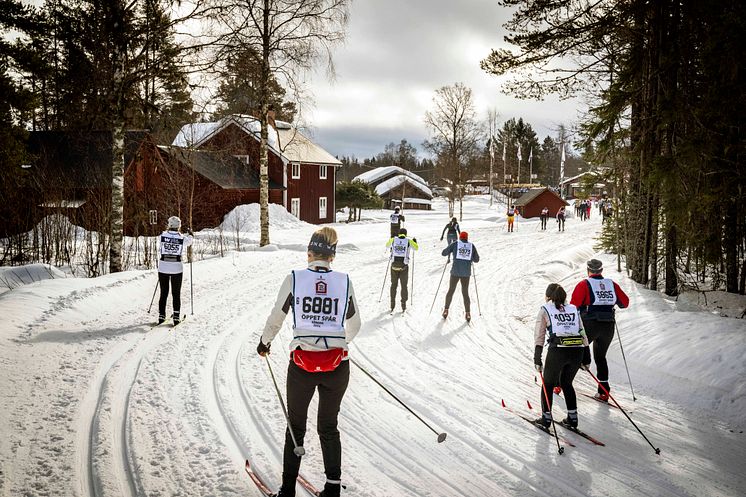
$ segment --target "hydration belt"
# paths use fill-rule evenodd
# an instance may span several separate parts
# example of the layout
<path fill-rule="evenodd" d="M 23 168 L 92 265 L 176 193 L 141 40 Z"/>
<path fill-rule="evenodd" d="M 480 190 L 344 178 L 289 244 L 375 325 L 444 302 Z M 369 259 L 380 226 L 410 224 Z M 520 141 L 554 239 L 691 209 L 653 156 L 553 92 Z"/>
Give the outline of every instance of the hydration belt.
<path fill-rule="evenodd" d="M 172 255 L 162 254 L 160 258 L 161 261 L 172 262 L 181 262 L 183 258 L 179 255 Z"/>
<path fill-rule="evenodd" d="M 576 336 L 555 336 L 552 341 L 558 346 L 563 347 L 572 347 L 583 346 L 583 340 L 582 336 L 578 335 Z"/>

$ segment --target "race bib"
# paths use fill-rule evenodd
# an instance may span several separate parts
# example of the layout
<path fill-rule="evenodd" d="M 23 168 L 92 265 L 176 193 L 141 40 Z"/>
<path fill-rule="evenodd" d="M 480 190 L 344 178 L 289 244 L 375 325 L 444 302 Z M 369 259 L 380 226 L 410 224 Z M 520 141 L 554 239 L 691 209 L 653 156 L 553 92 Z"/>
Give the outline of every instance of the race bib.
<path fill-rule="evenodd" d="M 406 238 L 395 237 L 393 242 L 391 248 L 392 257 L 403 257 L 405 264 L 409 264 L 409 240 Z"/>
<path fill-rule="evenodd" d="M 459 241 L 457 244 L 456 259 L 463 260 L 472 260 L 472 253 L 473 247 L 471 242 L 465 242 Z"/>
<path fill-rule="evenodd" d="M 182 255 L 184 241 L 182 237 L 177 235 L 172 235 L 165 231 L 160 238 L 160 254 L 166 256 L 178 256 Z"/>
<path fill-rule="evenodd" d="M 400 215 L 398 214 L 391 214 L 390 217 L 390 223 L 393 224 L 399 224 L 399 219 Z"/>
<path fill-rule="evenodd" d="M 606 305 L 613 306 L 617 301 L 613 281 L 609 279 L 588 278 L 587 280 L 590 286 L 594 299 L 592 303 L 594 306 L 601 305 Z"/>
<path fill-rule="evenodd" d="M 293 299 L 294 333 L 295 338 L 304 337 L 322 337 L 345 338 L 343 323 L 347 307 L 348 287 L 348 274 L 331 271 L 327 272 L 318 272 L 309 270 L 293 271 Z"/>
<path fill-rule="evenodd" d="M 559 309 L 551 301 L 543 306 L 549 318 L 549 325 L 548 329 L 550 336 L 555 336 L 561 339 L 561 337 L 576 337 L 580 336 L 580 328 L 581 330 L 580 318 L 576 307 L 570 304 L 563 306 Z"/>

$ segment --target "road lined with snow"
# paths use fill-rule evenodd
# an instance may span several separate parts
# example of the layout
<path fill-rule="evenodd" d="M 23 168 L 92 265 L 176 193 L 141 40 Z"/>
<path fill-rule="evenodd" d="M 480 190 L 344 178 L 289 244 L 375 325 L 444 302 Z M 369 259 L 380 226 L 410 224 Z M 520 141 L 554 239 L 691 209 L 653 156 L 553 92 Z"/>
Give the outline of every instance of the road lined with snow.
<path fill-rule="evenodd" d="M 746 401 L 687 375 L 685 356 L 695 372 L 724 357 L 724 375 L 740 382 L 746 367 L 734 355 L 746 342 L 744 321 L 679 310 L 658 295 L 637 287 L 613 269 L 612 257 L 597 254 L 593 244 L 601 222 L 569 220 L 565 233 L 536 231 L 538 221 L 517 221 L 514 234 L 499 229 L 503 216 L 482 197 L 467 200 L 461 228 L 468 231 L 482 258 L 475 268 L 480 304 L 472 280 L 472 324 L 465 324 L 458 290 L 447 321 L 440 317 L 448 280 L 447 270 L 432 313 L 428 313 L 445 265 L 440 234 L 448 218 L 444 202 L 431 212 L 407 212 L 407 228 L 422 248 L 415 256 L 413 302 L 406 313 L 388 314 L 388 283 L 378 303 L 385 270 L 386 212 L 373 213 L 374 221 L 339 226 L 340 248 L 334 268 L 351 273 L 364 324 L 350 355 L 434 427 L 449 434 L 444 444 L 354 366 L 340 415 L 343 450 L 343 477 L 349 495 L 366 497 L 558 495 L 738 496 L 746 493 L 746 479 L 741 468 L 746 452 L 741 409 Z M 150 495 L 259 495 L 242 470 L 243 458 L 252 457 L 262 478 L 273 486 L 279 485 L 285 422 L 264 360 L 255 353 L 256 344 L 283 277 L 292 269 L 305 266 L 305 246 L 314 226 L 284 220 L 271 236 L 283 249 L 240 253 L 194 263 L 194 314 L 177 328 L 150 328 L 146 310 L 155 282 L 154 271 L 129 272 L 91 280 L 57 279 L 28 285 L 0 296 L 0 314 L 6 317 L 0 335 L 2 434 L 0 445 L 0 495 L 75 495 L 86 497 Z M 633 403 L 616 341 L 609 352 L 613 393 L 662 453 L 657 457 L 621 412 L 579 396 L 580 428 L 607 443 L 600 448 L 568 432 L 562 433 L 577 446 L 558 456 L 554 440 L 501 407 L 501 400 L 530 417 L 526 400 L 537 406 L 540 398 L 532 363 L 533 321 L 548 282 L 560 282 L 569 293 L 584 274 L 585 260 L 597 256 L 606 261 L 608 276 L 619 280 L 632 298 L 632 308 L 617 313 L 638 401 Z M 323 481 L 323 464 L 315 430 L 316 400 L 312 402 L 301 472 L 320 487 Z M 272 346 L 270 361 L 283 393 L 291 331 L 289 317 Z M 717 322 L 718 341 L 701 342 L 692 350 L 700 326 Z M 581 371 L 575 383 L 578 392 L 595 392 L 593 380 Z M 189 311 L 189 276 L 185 276 L 182 311 Z M 555 417 L 565 417 L 561 399 L 555 408 Z M 649 342 L 658 347 L 652 360 Z"/>

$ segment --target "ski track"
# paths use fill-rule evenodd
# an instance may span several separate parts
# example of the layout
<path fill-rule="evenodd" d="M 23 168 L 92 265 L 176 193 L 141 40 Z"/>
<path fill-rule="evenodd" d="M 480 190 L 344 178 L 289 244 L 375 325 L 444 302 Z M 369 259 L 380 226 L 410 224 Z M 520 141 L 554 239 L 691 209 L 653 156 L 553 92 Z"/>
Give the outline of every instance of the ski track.
<path fill-rule="evenodd" d="M 417 496 L 426 497 L 541 495 L 595 496 L 609 494 L 672 497 L 702 495 L 734 497 L 746 487 L 739 465 L 745 455 L 741 435 L 729 432 L 725 424 L 712 422 L 672 404 L 649 398 L 644 388 L 635 391 L 639 401 L 632 403 L 615 340 L 609 353 L 615 396 L 663 454 L 658 458 L 621 412 L 578 396 L 582 428 L 608 445 L 597 448 L 578 436 L 566 433 L 577 445 L 558 456 L 553 440 L 500 407 L 501 399 L 518 412 L 537 416 L 540 387 L 532 382 L 533 324 L 547 282 L 560 282 L 570 294 L 588 258 L 595 254 L 590 238 L 536 231 L 532 222 L 519 222 L 513 234 L 486 223 L 482 211 L 468 228 L 485 264 L 477 264 L 472 286 L 472 325 L 464 323 L 460 290 L 456 291 L 448 320 L 439 317 L 449 280 L 446 274 L 436 295 L 437 282 L 448 268 L 439 252 L 445 245 L 430 233 L 410 233 L 421 240 L 407 313 L 388 314 L 388 287 L 378 303 L 386 260 L 373 237 L 341 249 L 334 267 L 351 273 L 364 323 L 350 355 L 448 439 L 437 445 L 435 435 L 351 364 L 351 381 L 340 414 L 346 494 L 364 497 Z M 275 252 L 234 254 L 232 277 L 210 267 L 226 265 L 226 259 L 205 261 L 195 296 L 198 312 L 173 332 L 168 328 L 144 329 L 139 305 L 125 299 L 110 316 L 82 320 L 71 342 L 93 339 L 96 347 L 106 346 L 87 375 L 74 424 L 71 493 L 82 497 L 190 495 L 253 495 L 254 486 L 243 473 L 243 459 L 250 456 L 263 480 L 274 489 L 280 480 L 285 421 L 265 362 L 253 350 L 282 278 L 290 269 L 304 266 L 304 244 L 285 243 L 298 251 L 298 258 Z M 78 289 L 49 299 L 48 309 L 38 309 L 15 341 L 58 339 L 64 332 L 53 329 L 60 322 L 79 323 L 75 308 L 107 301 L 108 294 L 134 288 L 150 298 L 152 272 L 141 272 L 116 281 L 76 282 Z M 301 473 L 320 487 L 324 479 L 316 429 L 317 397 L 311 403 Z M 291 334 L 289 317 L 272 346 L 270 360 L 283 397 L 285 393 L 286 353 Z M 595 382 L 581 371 L 575 383 L 578 392 L 595 392 Z M 568 226 L 586 235 L 595 227 L 570 218 Z M 381 224 L 351 227 L 365 232 L 388 229 Z M 556 418 L 564 414 L 563 399 L 554 408 Z M 355 268 L 368 273 L 378 277 L 357 278 Z M 254 301 L 241 297 L 249 284 Z M 717 464 L 709 458 L 714 450 L 722 453 Z M 553 255 L 546 257 L 547 241 L 553 242 Z"/>

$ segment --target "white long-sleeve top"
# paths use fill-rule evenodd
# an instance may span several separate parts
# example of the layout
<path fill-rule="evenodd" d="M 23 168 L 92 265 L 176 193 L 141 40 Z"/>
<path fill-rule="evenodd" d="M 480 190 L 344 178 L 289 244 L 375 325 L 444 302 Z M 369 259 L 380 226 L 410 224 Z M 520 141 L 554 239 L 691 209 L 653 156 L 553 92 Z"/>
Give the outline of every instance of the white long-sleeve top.
<path fill-rule="evenodd" d="M 352 282 L 350 280 L 348 288 L 349 293 L 348 306 L 344 324 L 345 338 L 327 338 L 321 341 L 310 337 L 295 338 L 291 341 L 289 349 L 294 350 L 299 347 L 303 350 L 316 351 L 324 351 L 330 348 L 340 348 L 348 350 L 348 343 L 352 341 L 359 331 L 361 326 L 361 320 Z M 266 321 L 261 339 L 262 343 L 269 344 L 279 332 L 292 304 L 293 277 L 290 273 L 284 280 L 281 286 L 275 303 Z M 329 268 L 329 261 L 314 261 L 308 264 L 308 268 Z"/>

